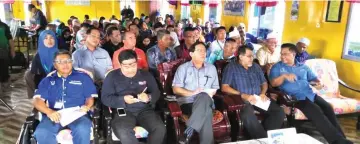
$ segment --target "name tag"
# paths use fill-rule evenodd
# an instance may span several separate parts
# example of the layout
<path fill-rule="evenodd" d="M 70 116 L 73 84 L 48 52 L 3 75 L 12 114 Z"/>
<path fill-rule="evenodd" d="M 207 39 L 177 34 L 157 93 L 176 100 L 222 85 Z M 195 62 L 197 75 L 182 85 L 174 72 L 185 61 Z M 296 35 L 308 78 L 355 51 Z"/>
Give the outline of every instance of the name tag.
<path fill-rule="evenodd" d="M 70 81 L 69 84 L 78 85 L 82 85 L 82 82 L 80 81 Z"/>
<path fill-rule="evenodd" d="M 63 102 L 61 101 L 57 101 L 54 106 L 54 108 L 59 109 L 63 107 Z"/>

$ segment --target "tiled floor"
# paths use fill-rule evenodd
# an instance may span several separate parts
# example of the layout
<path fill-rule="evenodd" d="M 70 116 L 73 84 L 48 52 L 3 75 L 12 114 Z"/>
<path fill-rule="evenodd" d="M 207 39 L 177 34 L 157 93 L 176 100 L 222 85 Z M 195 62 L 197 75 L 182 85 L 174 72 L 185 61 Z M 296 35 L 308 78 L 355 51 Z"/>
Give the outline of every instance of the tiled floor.
<path fill-rule="evenodd" d="M 13 107 L 15 107 L 15 112 L 11 112 L 0 102 L 0 144 L 15 144 L 21 129 L 21 127 L 24 122 L 26 118 L 30 113 L 33 107 L 31 103 L 31 100 L 27 99 L 26 90 L 26 86 L 23 77 L 23 72 L 18 74 L 12 74 L 12 79 L 14 88 L 6 90 L 8 92 L 0 93 L 0 97 L 6 101 Z M 339 118 L 340 122 L 348 139 L 352 141 L 357 144 L 360 144 L 360 131 L 356 131 L 356 118 Z M 325 142 L 324 138 L 316 131 L 307 131 L 310 135 L 323 142 Z"/>

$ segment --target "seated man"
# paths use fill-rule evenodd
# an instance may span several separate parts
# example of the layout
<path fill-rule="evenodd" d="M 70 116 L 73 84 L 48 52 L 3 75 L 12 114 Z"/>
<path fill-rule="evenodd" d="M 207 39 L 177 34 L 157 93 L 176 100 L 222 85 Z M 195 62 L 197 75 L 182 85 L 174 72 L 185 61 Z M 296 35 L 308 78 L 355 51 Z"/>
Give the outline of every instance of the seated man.
<path fill-rule="evenodd" d="M 276 63 L 272 68 L 269 77 L 271 81 L 271 86 L 278 87 L 287 94 L 295 97 L 298 101 L 295 105 L 295 107 L 302 111 L 306 117 L 310 120 L 317 129 L 325 138 L 330 144 L 351 144 L 352 142 L 348 141 L 345 136 L 338 122 L 334 112 L 332 106 L 321 97 L 315 94 L 309 84 L 314 85 L 315 88 L 319 89 L 323 88 L 319 80 L 309 67 L 303 64 L 301 64 L 295 61 L 296 50 L 296 46 L 288 43 L 281 46 L 281 62 Z"/>
<path fill-rule="evenodd" d="M 56 111 L 66 108 L 81 106 L 81 111 L 86 112 L 94 105 L 94 97 L 97 97 L 97 92 L 92 80 L 88 75 L 73 69 L 71 55 L 67 50 L 61 50 L 55 53 L 54 64 L 56 71 L 49 76 L 44 78 L 39 85 L 39 89 L 36 91 L 33 102 L 36 109 L 41 112 L 43 116 L 41 121 L 37 127 L 34 134 L 35 138 L 39 144 L 53 144 L 57 143 L 56 136 L 59 131 L 62 127 L 59 122 L 62 115 Z M 70 123 L 67 127 L 70 128 L 74 144 L 89 144 L 90 142 L 91 124 L 92 126 L 91 120 L 85 115 Z M 45 103 L 46 100 L 49 106 Z"/>
<path fill-rule="evenodd" d="M 224 70 L 222 81 L 221 90 L 226 93 L 238 95 L 241 95 L 241 98 L 245 100 L 245 105 L 241 111 L 240 116 L 241 120 L 244 122 L 244 126 L 249 135 L 251 139 L 255 139 L 267 137 L 267 130 L 279 129 L 282 126 L 285 114 L 281 107 L 272 100 L 269 107 L 266 111 L 258 107 L 254 106 L 257 101 L 256 97 L 260 97 L 264 102 L 270 99 L 265 95 L 268 88 L 268 85 L 260 66 L 253 62 L 253 53 L 250 47 L 244 46 L 240 46 L 238 53 L 238 61 L 235 61 L 228 64 Z M 258 122 L 257 118 L 254 113 L 254 109 L 263 114 L 264 114 L 263 126 Z"/>
<path fill-rule="evenodd" d="M 216 53 L 224 49 L 225 42 L 226 38 L 226 28 L 222 26 L 216 29 L 216 40 L 213 41 L 210 45 L 208 49 L 207 56 L 208 56 L 212 53 Z"/>
<path fill-rule="evenodd" d="M 267 38 L 263 47 L 259 49 L 256 53 L 256 57 L 258 61 L 264 72 L 268 73 L 273 65 L 279 61 L 280 61 L 280 50 L 281 49 L 277 48 L 277 39 L 275 34 L 273 33 L 269 33 L 267 36 Z"/>
<path fill-rule="evenodd" d="M 297 43 L 296 45 L 297 49 L 297 54 L 296 52 L 295 60 L 300 63 L 305 63 L 305 61 L 312 58 L 307 52 L 306 50 L 310 43 L 310 40 L 306 38 L 301 38 Z"/>
<path fill-rule="evenodd" d="M 212 113 L 213 101 L 212 97 L 219 88 L 217 72 L 215 66 L 211 64 L 205 62 L 206 55 L 206 51 L 205 44 L 200 42 L 195 42 L 190 48 L 190 55 L 192 58 L 192 60 L 181 65 L 180 65 L 175 74 L 173 82 L 173 92 L 178 96 L 177 100 L 180 106 L 183 113 L 190 116 L 189 120 L 186 122 L 187 128 L 184 133 L 185 139 L 180 140 L 188 142 L 192 135 L 194 130 L 199 133 L 200 137 L 200 144 L 210 144 L 214 142 L 213 136 L 212 121 L 213 115 Z"/>
<path fill-rule="evenodd" d="M 124 45 L 123 47 L 116 51 L 114 53 L 112 61 L 114 69 L 116 69 L 120 68 L 120 64 L 118 58 L 120 53 L 125 50 L 130 49 L 136 52 L 137 56 L 137 64 L 139 69 L 148 70 L 148 66 L 147 59 L 146 55 L 144 51 L 140 49 L 135 47 L 136 45 L 136 37 L 134 33 L 129 31 L 128 31 L 124 33 L 123 39 L 122 41 Z"/>
<path fill-rule="evenodd" d="M 150 72 L 152 72 L 154 76 L 158 76 L 157 69 L 158 64 L 165 62 L 167 62 L 174 61 L 176 58 L 176 54 L 172 51 L 169 48 L 171 42 L 170 38 L 171 40 L 170 32 L 166 30 L 159 30 L 157 33 L 157 39 L 158 43 L 151 48 L 147 50 L 147 58 L 149 65 Z"/>
<path fill-rule="evenodd" d="M 134 128 L 137 124 L 146 129 L 149 133 L 147 141 L 150 144 L 160 144 L 163 142 L 166 131 L 164 124 L 159 116 L 155 113 L 154 108 L 156 103 L 160 96 L 160 92 L 153 76 L 149 72 L 142 70 L 138 70 L 137 65 L 137 54 L 132 50 L 125 50 L 119 54 L 119 58 L 120 68 L 112 71 L 107 75 L 102 88 L 102 95 L 101 100 L 103 104 L 113 109 L 115 113 L 114 117 L 111 122 L 111 126 L 115 135 L 120 139 L 122 144 L 130 144 L 139 143 L 135 136 Z M 120 109 L 124 113 L 119 113 Z"/>
<path fill-rule="evenodd" d="M 98 29 L 95 28 L 91 28 L 86 31 L 86 39 L 85 44 L 83 49 L 77 49 L 73 54 L 74 67 L 77 68 L 82 68 L 93 73 L 94 75 L 95 83 L 99 84 L 104 80 L 106 72 L 107 72 L 112 69 L 112 66 L 111 59 L 107 51 L 99 47 L 98 46 L 100 42 L 100 33 Z"/>
<path fill-rule="evenodd" d="M 230 61 L 234 61 L 235 59 L 234 53 L 236 52 L 237 48 L 236 40 L 230 38 L 225 41 L 224 49 L 221 50 L 216 52 L 211 53 L 209 57 L 207 58 L 206 62 L 213 64 L 218 60 L 222 60 L 224 59 Z"/>
<path fill-rule="evenodd" d="M 104 49 L 109 53 L 110 57 L 112 57 L 114 52 L 120 48 L 122 44 L 121 43 L 121 37 L 120 30 L 116 27 L 108 27 L 106 30 L 106 34 L 108 39 L 101 47 Z"/>
<path fill-rule="evenodd" d="M 180 44 L 179 46 L 175 47 L 176 54 L 179 59 L 181 58 L 186 59 L 191 59 L 189 52 L 189 48 L 192 47 L 190 46 L 196 42 L 196 40 L 194 28 L 188 27 L 184 29 L 183 34 L 184 39 Z"/>

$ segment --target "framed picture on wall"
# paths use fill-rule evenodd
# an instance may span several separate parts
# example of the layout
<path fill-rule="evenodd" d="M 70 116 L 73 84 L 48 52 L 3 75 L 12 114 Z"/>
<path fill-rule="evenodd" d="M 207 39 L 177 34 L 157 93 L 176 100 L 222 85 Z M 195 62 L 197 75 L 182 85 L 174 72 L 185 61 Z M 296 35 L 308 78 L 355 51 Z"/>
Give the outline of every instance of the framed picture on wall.
<path fill-rule="evenodd" d="M 328 1 L 326 15 L 326 22 L 339 22 L 341 21 L 342 9 L 343 5 L 343 1 Z"/>

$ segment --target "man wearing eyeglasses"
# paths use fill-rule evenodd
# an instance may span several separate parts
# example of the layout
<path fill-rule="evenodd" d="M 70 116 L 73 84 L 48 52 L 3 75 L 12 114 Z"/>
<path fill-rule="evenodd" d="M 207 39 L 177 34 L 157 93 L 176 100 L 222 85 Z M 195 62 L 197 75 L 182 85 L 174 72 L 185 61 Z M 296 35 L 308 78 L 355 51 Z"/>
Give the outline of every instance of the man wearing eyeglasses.
<path fill-rule="evenodd" d="M 177 58 L 187 59 L 191 59 L 189 52 L 189 50 L 190 46 L 196 42 L 195 33 L 194 28 L 188 27 L 186 28 L 185 28 L 183 32 L 184 40 L 184 41 L 180 43 L 180 45 L 174 48 L 177 56 Z"/>
<path fill-rule="evenodd" d="M 253 43 L 257 44 L 262 43 L 264 42 L 260 39 L 259 39 L 251 34 L 247 32 L 246 31 L 246 27 L 244 23 L 240 23 L 238 27 L 237 28 L 237 29 L 239 32 L 241 36 L 241 37 L 245 37 L 245 42 L 248 43 Z"/>
<path fill-rule="evenodd" d="M 51 144 L 57 143 L 56 136 L 59 131 L 63 126 L 59 123 L 62 116 L 57 110 L 79 106 L 82 112 L 88 112 L 94 103 L 94 97 L 98 97 L 97 92 L 92 80 L 87 74 L 73 69 L 71 55 L 67 50 L 60 50 L 59 52 L 55 53 L 54 64 L 56 71 L 49 76 L 44 78 L 40 83 L 36 92 L 33 98 L 34 99 L 33 103 L 36 109 L 42 113 L 43 117 L 36 129 L 34 135 L 38 144 Z M 71 129 L 71 133 L 73 138 L 73 143 L 80 144 L 90 144 L 90 131 L 92 123 L 88 116 L 84 115 L 66 126 Z"/>
<path fill-rule="evenodd" d="M 162 144 L 165 135 L 166 129 L 160 117 L 154 112 L 155 105 L 160 96 L 160 92 L 154 77 L 149 72 L 136 68 L 138 67 L 137 60 L 137 54 L 132 50 L 125 50 L 120 53 L 118 57 L 120 65 L 120 68 L 109 72 L 104 81 L 102 88 L 102 95 L 101 100 L 103 104 L 111 108 L 114 114 L 114 116 L 111 122 L 111 126 L 115 135 L 120 139 L 122 144 L 132 144 L 139 143 L 135 135 L 134 127 L 138 125 L 146 129 L 149 133 L 147 141 L 150 144 Z"/>
<path fill-rule="evenodd" d="M 189 49 L 192 60 L 181 65 L 180 65 L 175 74 L 172 86 L 173 92 L 178 96 L 177 100 L 183 113 L 190 116 L 186 123 L 187 127 L 184 133 L 184 137 L 181 138 L 180 142 L 188 143 L 191 137 L 195 131 L 199 133 L 200 139 L 200 144 L 210 144 L 214 142 L 212 123 L 213 115 L 212 111 L 213 107 L 213 100 L 212 98 L 216 91 L 219 87 L 219 83 L 216 69 L 214 65 L 205 62 L 206 55 L 206 51 L 205 44 L 201 42 L 196 42 Z"/>
<path fill-rule="evenodd" d="M 84 47 L 84 49 L 80 49 L 76 50 L 73 54 L 74 67 L 77 68 L 82 68 L 91 72 L 94 74 L 95 83 L 101 86 L 101 82 L 104 80 L 106 72 L 107 72 L 112 69 L 112 64 L 111 59 L 107 51 L 99 47 L 98 48 L 100 41 L 100 33 L 98 29 L 92 27 L 86 31 L 86 39 Z"/>
<path fill-rule="evenodd" d="M 266 41 L 264 46 L 259 49 L 256 53 L 256 57 L 258 61 L 264 72 L 269 73 L 270 70 L 272 66 L 276 63 L 280 61 L 280 48 L 277 47 L 277 43 L 278 43 L 276 34 L 274 33 L 269 33 L 267 36 Z"/>
<path fill-rule="evenodd" d="M 284 120 L 285 114 L 281 107 L 271 100 L 268 109 L 261 109 L 255 104 L 262 101 L 267 101 L 270 99 L 265 95 L 268 88 L 268 84 L 260 67 L 258 64 L 253 63 L 253 53 L 251 49 L 247 46 L 241 46 L 238 51 L 238 61 L 232 62 L 227 65 L 223 73 L 221 90 L 226 93 L 237 95 L 241 96 L 245 103 L 242 109 L 240 114 L 240 118 L 243 122 L 246 131 L 249 135 L 251 139 L 255 139 L 267 137 L 267 130 L 272 130 L 281 128 Z M 260 124 L 254 112 L 256 110 L 264 115 L 263 125 Z"/>

